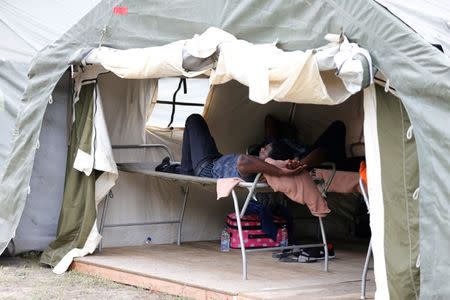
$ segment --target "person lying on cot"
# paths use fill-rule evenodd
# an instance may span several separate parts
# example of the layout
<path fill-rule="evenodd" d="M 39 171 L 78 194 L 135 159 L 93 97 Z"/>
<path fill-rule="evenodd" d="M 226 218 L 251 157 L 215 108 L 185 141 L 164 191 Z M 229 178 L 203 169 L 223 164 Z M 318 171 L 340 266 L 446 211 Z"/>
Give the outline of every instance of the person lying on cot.
<path fill-rule="evenodd" d="M 298 138 L 299 134 L 295 126 L 287 122 L 283 122 L 271 115 L 267 115 L 264 122 L 264 142 L 258 145 L 252 145 L 249 149 L 249 154 L 258 154 L 259 148 L 272 142 L 278 140 L 286 144 L 291 148 L 292 152 L 286 151 L 291 155 L 281 159 L 294 158 L 299 159 L 301 163 L 307 164 L 309 167 L 318 166 L 324 162 L 331 162 L 335 164 L 337 170 L 353 172 L 358 172 L 361 161 L 365 160 L 365 156 L 359 156 L 347 157 L 345 149 L 346 135 L 346 125 L 341 121 L 333 121 L 312 146 L 307 146 Z"/>
<path fill-rule="evenodd" d="M 316 155 L 319 159 L 323 149 L 315 149 L 302 160 L 292 159 L 288 160 L 287 169 L 279 168 L 264 161 L 268 156 L 275 160 L 286 158 L 286 150 L 290 147 L 281 141 L 274 141 L 261 148 L 257 156 L 253 155 L 237 154 L 228 154 L 224 155 L 219 152 L 206 122 L 202 116 L 198 114 L 194 114 L 187 117 L 183 136 L 181 165 L 170 165 L 169 158 L 165 158 L 163 162 L 154 170 L 159 171 L 204 177 L 215 178 L 222 178 L 239 177 L 247 181 L 252 181 L 256 173 L 261 173 L 274 176 L 292 176 L 300 173 L 307 168 L 307 162 L 314 162 Z"/>
<path fill-rule="evenodd" d="M 302 164 L 297 160 L 290 160 L 287 169 L 282 169 L 263 161 L 273 154 L 284 150 L 278 148 L 278 143 L 274 143 L 262 148 L 257 156 L 241 154 L 228 154 L 224 155 L 219 152 L 206 122 L 202 116 L 198 114 L 192 114 L 187 118 L 183 135 L 181 164 L 177 165 L 170 165 L 169 158 L 165 158 L 162 163 L 155 170 L 159 171 L 204 177 L 215 178 L 224 178 L 239 177 L 247 181 L 252 181 L 256 173 L 262 173 L 277 176 L 289 176 L 298 174 L 304 170 L 306 165 Z"/>
<path fill-rule="evenodd" d="M 284 145 L 283 152 L 278 154 L 278 156 L 285 156 L 277 159 L 283 160 L 288 159 L 297 159 L 303 164 L 310 166 L 317 166 L 324 162 L 332 162 L 336 164 L 338 168 L 346 164 L 345 142 L 346 138 L 346 129 L 345 124 L 341 121 L 334 121 L 321 135 L 312 146 L 308 146 L 298 138 L 298 132 L 295 126 L 287 122 L 282 122 L 272 115 L 268 114 L 264 121 L 264 142 L 258 145 L 253 145 L 249 150 L 249 154 L 255 154 L 260 148 L 278 141 Z"/>

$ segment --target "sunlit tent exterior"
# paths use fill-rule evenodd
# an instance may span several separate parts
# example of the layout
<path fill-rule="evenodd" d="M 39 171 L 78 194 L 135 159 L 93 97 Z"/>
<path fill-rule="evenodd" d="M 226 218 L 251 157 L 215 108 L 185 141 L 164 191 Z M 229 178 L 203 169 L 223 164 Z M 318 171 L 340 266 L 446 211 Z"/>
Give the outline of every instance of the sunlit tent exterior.
<path fill-rule="evenodd" d="M 144 128 L 154 106 L 158 88 L 157 78 L 207 76 L 212 84 L 205 104 L 204 113 L 222 149 L 227 152 L 243 151 L 245 146 L 261 138 L 253 128 L 268 112 L 283 115 L 289 113 L 292 103 L 310 103 L 311 99 L 320 99 L 317 104 L 337 105 L 358 92 L 351 78 L 327 77 L 328 61 L 322 55 L 326 35 L 341 48 L 348 44 L 343 36 L 371 54 L 364 59 L 375 68 L 356 75 L 356 82 L 369 84 L 357 100 L 364 109 L 364 139 L 368 173 L 374 265 L 378 299 L 449 297 L 450 291 L 447 281 L 450 262 L 447 253 L 450 248 L 449 220 L 447 215 L 450 190 L 448 183 L 450 134 L 447 128 L 450 111 L 450 73 L 448 13 L 436 2 L 427 6 L 428 16 L 434 14 L 433 22 L 417 17 L 412 9 L 405 14 L 401 4 L 389 1 L 366 2 L 301 1 L 286 4 L 267 1 L 224 2 L 220 1 L 103 1 L 86 3 L 85 11 L 74 17 L 71 28 L 64 27 L 50 36 L 39 37 L 38 29 L 8 25 L 16 11 L 2 17 L 2 32 L 9 33 L 9 42 L 0 48 L 0 245 L 2 253 L 14 237 L 28 198 L 33 197 L 33 179 L 38 174 L 60 174 L 50 181 L 41 175 L 36 206 L 33 212 L 46 217 L 50 211 L 43 206 L 62 206 L 61 212 L 47 217 L 59 220 L 57 239 L 48 247 L 37 242 L 22 246 L 22 250 L 46 248 L 41 261 L 56 267 L 55 272 L 65 272 L 73 257 L 88 254 L 95 250 L 101 238 L 96 229 L 97 206 L 115 183 L 119 175 L 114 162 L 160 158 L 157 154 L 112 152 L 110 144 L 136 144 L 165 142 L 179 158 L 182 129 Z M 174 215 L 178 191 L 159 182 L 142 180 L 129 175 L 119 177 L 126 187 L 115 192 L 115 197 L 143 199 L 151 193 L 154 220 L 163 214 Z M 184 229 L 188 240 L 213 239 L 219 227 L 212 219 L 220 219 L 226 203 L 212 202 L 209 216 L 192 215 Z M 58 91 L 73 102 L 69 115 L 63 105 L 53 109 L 64 129 L 42 143 L 41 127 L 55 103 L 52 97 Z M 131 234 L 120 230 L 105 234 L 105 241 L 117 246 L 123 241 L 132 242 Z M 51 151 L 66 157 L 53 166 L 50 156 L 35 160 L 45 145 L 56 145 Z M 139 215 L 140 210 L 123 203 L 116 206 L 111 219 L 122 219 L 124 210 L 129 215 Z M 172 242 L 172 229 L 163 229 L 152 239 L 162 242 Z M 56 202 L 49 202 L 42 187 L 58 185 Z M 69 68 L 74 78 L 70 86 L 54 90 Z M 384 77 L 380 84 L 370 84 L 376 69 Z M 430 24 L 429 31 L 418 32 L 414 24 Z M 215 223 L 199 233 L 194 228 L 209 222 Z M 187 64 L 189 58 L 201 58 L 202 65 Z M 299 113 L 296 122 L 312 123 L 305 116 Z M 239 137 L 227 138 L 229 132 L 240 132 Z M 205 205 L 200 202 L 195 203 L 192 212 Z M 55 18 L 48 26 L 60 24 L 62 20 Z M 58 15 L 57 8 L 49 6 L 48 11 Z M 304 94 L 313 85 L 314 94 Z M 143 190 L 133 189 L 136 185 L 144 186 Z M 25 232 L 33 226 L 22 225 Z M 2 1 L 6 9 L 12 6 Z M 26 49 L 20 54 L 15 49 Z M 317 117 L 318 124 L 325 121 Z"/>

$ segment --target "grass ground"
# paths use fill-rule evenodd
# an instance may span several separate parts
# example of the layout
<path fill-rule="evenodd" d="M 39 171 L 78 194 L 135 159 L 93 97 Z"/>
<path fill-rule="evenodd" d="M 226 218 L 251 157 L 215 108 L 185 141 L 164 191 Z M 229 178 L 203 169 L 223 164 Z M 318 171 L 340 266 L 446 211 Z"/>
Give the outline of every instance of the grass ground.
<path fill-rule="evenodd" d="M 90 276 L 73 271 L 69 271 L 61 275 L 54 274 L 49 267 L 44 266 L 39 263 L 39 257 L 40 253 L 34 252 L 29 252 L 16 257 L 0 257 L 0 299 L 28 299 L 32 300 L 45 299 L 81 299 L 85 300 L 118 299 L 139 299 L 162 300 L 181 300 L 185 298 L 158 293 L 143 289 L 116 283 L 96 277 Z"/>

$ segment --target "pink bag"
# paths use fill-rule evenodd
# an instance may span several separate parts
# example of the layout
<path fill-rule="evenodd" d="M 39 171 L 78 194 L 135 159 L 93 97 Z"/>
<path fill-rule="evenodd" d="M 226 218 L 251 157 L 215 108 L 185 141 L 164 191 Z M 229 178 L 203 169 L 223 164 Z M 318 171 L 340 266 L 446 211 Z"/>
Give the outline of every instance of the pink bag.
<path fill-rule="evenodd" d="M 283 226 L 284 228 L 285 239 L 287 239 L 287 221 L 280 217 L 274 216 L 274 222 L 278 229 L 276 241 L 272 240 L 269 236 L 262 231 L 261 224 L 258 215 L 251 214 L 253 215 L 245 215 L 241 220 L 241 224 L 243 232 L 244 244 L 245 248 L 256 248 L 279 247 L 283 237 Z M 235 213 L 229 213 L 226 219 L 227 227 L 227 231 L 230 235 L 230 247 L 236 249 L 240 249 L 240 241 Z"/>

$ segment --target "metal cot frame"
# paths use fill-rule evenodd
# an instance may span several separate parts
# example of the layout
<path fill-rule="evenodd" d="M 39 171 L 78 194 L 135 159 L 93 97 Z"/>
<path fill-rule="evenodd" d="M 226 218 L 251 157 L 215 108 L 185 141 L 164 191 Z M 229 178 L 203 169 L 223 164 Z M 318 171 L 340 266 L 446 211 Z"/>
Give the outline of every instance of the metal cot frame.
<path fill-rule="evenodd" d="M 369 266 L 370 259 L 372 255 L 372 239 L 370 239 L 366 256 L 365 260 L 362 274 L 361 279 L 361 288 L 360 299 L 362 300 L 366 299 L 366 289 L 367 273 Z M 364 200 L 369 214 L 370 212 L 370 204 L 365 185 L 364 184 L 362 178 L 359 179 L 359 184 L 363 197 Z"/>
<path fill-rule="evenodd" d="M 178 224 L 177 245 L 181 245 L 182 235 L 182 227 L 186 205 L 188 197 L 190 184 L 196 184 L 203 187 L 212 186 L 216 187 L 217 179 L 160 172 L 154 171 L 155 164 L 145 163 L 120 163 L 116 165 L 120 171 L 140 174 L 157 178 L 176 182 L 182 185 L 183 194 L 179 217 L 177 220 L 171 220 L 155 222 L 122 223 L 114 224 L 105 224 L 105 219 L 107 212 L 109 199 L 114 198 L 111 191 L 106 195 L 100 222 L 100 233 L 102 236 L 104 228 L 108 228 L 130 226 L 137 226 L 167 224 Z M 243 234 L 241 219 L 244 215 L 249 204 L 252 199 L 258 201 L 255 193 L 274 192 L 266 183 L 258 182 L 262 174 L 258 174 L 253 182 L 241 182 L 233 189 L 231 193 L 234 205 L 240 241 L 240 246 L 242 261 L 242 275 L 244 280 L 248 280 L 247 269 L 247 261 L 246 254 L 251 252 L 306 248 L 313 247 L 323 247 L 325 255 L 324 264 L 324 271 L 328 272 L 328 247 L 322 217 L 318 217 L 322 242 L 317 244 L 294 245 L 282 247 L 277 247 L 250 249 L 246 249 L 244 245 Z M 113 149 L 160 148 L 165 150 L 173 162 L 173 157 L 167 146 L 162 144 L 145 144 L 141 145 L 127 145 L 113 146 Z M 236 190 L 242 190 L 247 191 L 246 198 L 241 210 L 239 207 L 239 201 Z M 322 193 L 325 196 L 327 190 L 334 176 L 334 173 L 323 186 Z M 103 247 L 101 242 L 99 246 L 100 253 Z"/>

